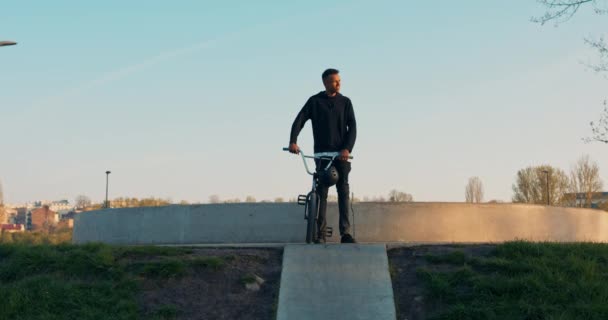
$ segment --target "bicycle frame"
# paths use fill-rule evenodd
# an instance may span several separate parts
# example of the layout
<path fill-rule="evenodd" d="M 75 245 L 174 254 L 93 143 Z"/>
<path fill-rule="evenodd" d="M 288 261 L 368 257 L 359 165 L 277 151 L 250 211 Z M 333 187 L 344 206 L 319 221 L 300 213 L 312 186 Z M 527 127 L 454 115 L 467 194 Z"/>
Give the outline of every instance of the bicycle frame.
<path fill-rule="evenodd" d="M 300 198 L 303 197 L 305 198 L 305 217 L 308 221 L 307 226 L 306 242 L 308 243 L 312 242 L 315 237 L 317 225 L 317 217 L 319 208 L 317 191 L 318 175 L 316 171 L 311 171 L 308 166 L 306 159 L 309 158 L 323 160 L 330 160 L 323 170 L 327 170 L 333 163 L 340 154 L 339 152 L 328 152 L 314 153 L 313 156 L 307 155 L 300 149 L 299 152 L 302 158 L 307 173 L 313 176 L 312 189 L 310 193 L 307 196 L 301 195 L 297 198 L 300 205 Z M 283 148 L 284 151 L 289 151 L 289 148 Z M 354 158 L 349 155 L 349 159 Z M 310 204 L 312 209 L 308 208 Z M 329 226 L 328 229 L 332 230 Z M 331 231 L 329 233 L 331 236 Z"/>

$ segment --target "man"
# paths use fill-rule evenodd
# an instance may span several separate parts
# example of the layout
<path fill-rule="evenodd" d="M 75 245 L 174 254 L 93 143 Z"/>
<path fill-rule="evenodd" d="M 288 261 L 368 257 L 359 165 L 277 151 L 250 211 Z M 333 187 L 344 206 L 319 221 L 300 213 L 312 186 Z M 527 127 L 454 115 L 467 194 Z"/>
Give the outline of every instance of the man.
<path fill-rule="evenodd" d="M 341 243 L 356 243 L 350 233 L 349 209 L 349 190 L 348 175 L 351 170 L 351 164 L 348 160 L 356 139 L 356 122 L 352 104 L 350 99 L 340 94 L 340 80 L 339 71 L 335 69 L 326 69 L 321 76 L 326 90 L 310 97 L 295 119 L 292 125 L 290 137 L 289 152 L 299 155 L 299 148 L 297 144 L 297 138 L 306 121 L 310 119 L 312 123 L 314 142 L 314 152 L 340 152 L 340 156 L 333 162 L 339 176 L 336 186 L 338 195 L 339 213 L 339 227 L 341 238 Z M 324 243 L 326 230 L 326 214 L 328 186 L 322 184 L 317 188 L 320 200 L 318 227 L 318 238 L 314 241 L 318 243 Z M 316 163 L 317 171 L 328 163 L 324 160 L 320 162 L 317 158 Z"/>

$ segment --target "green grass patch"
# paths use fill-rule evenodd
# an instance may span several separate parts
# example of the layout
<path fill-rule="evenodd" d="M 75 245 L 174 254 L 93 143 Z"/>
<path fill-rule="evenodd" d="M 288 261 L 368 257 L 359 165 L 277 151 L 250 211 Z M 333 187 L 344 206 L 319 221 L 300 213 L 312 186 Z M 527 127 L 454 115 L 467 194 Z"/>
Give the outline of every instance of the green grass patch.
<path fill-rule="evenodd" d="M 463 251 L 458 250 L 454 251 L 448 253 L 444 255 L 425 255 L 425 259 L 430 263 L 435 264 L 441 264 L 441 263 L 457 265 L 463 265 L 466 261 L 466 257 Z"/>
<path fill-rule="evenodd" d="M 119 258 L 137 258 L 159 256 L 168 257 L 185 255 L 193 253 L 194 250 L 190 248 L 175 247 L 153 246 L 119 246 L 115 248 L 115 255 Z"/>
<path fill-rule="evenodd" d="M 185 262 L 190 266 L 197 269 L 200 268 L 208 268 L 213 270 L 217 270 L 222 269 L 225 265 L 225 260 L 219 257 L 199 257 L 189 260 Z"/>
<path fill-rule="evenodd" d="M 444 255 L 424 256 L 431 265 L 417 270 L 417 276 L 424 284 L 428 310 L 434 310 L 429 319 L 608 319 L 608 245 L 588 243 L 562 244 L 552 243 L 533 243 L 518 241 L 498 245 L 495 250 L 486 256 L 476 257 L 469 257 L 459 250 Z M 436 268 L 437 264 L 444 264 L 453 266 L 449 268 Z"/>
<path fill-rule="evenodd" d="M 249 274 L 242 277 L 241 276 L 240 282 L 244 285 L 256 282 L 256 279 L 254 275 Z"/>
<path fill-rule="evenodd" d="M 72 239 L 72 229 L 62 229 L 51 233 L 45 232 L 17 232 L 13 233 L 7 232 L 0 232 L 0 244 L 26 244 L 31 245 L 54 244 L 67 244 L 71 243 Z"/>
<path fill-rule="evenodd" d="M 177 307 L 173 305 L 163 305 L 154 311 L 152 318 L 154 320 L 166 320 L 175 319 L 179 315 L 179 311 Z"/>
<path fill-rule="evenodd" d="M 22 242 L 15 244 L 0 244 L 0 302 L 1 318 L 12 319 L 136 319 L 140 317 L 136 298 L 139 290 L 139 285 L 143 279 L 163 279 L 183 276 L 188 272 L 197 268 L 219 269 L 224 266 L 224 260 L 216 257 L 189 257 L 190 249 L 163 247 L 128 247 L 97 244 L 74 245 L 68 244 L 52 245 L 48 244 L 32 245 Z M 177 315 L 175 307 L 165 306 L 157 309 L 152 318 L 157 319 L 173 319 Z"/>
<path fill-rule="evenodd" d="M 142 262 L 132 263 L 127 266 L 128 270 L 140 276 L 147 278 L 161 279 L 178 278 L 184 276 L 186 273 L 186 264 L 180 260 L 172 259 L 170 260 L 163 260 L 148 262 Z"/>

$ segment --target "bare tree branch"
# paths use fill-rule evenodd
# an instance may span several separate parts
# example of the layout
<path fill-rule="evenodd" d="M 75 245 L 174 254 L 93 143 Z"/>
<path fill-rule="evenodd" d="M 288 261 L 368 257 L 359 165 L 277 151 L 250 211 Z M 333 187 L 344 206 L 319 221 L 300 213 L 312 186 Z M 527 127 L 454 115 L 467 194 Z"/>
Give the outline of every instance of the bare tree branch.
<path fill-rule="evenodd" d="M 471 177 L 468 182 L 465 188 L 465 198 L 466 202 L 471 203 L 479 203 L 483 202 L 484 193 L 483 189 L 483 185 L 479 177 Z"/>
<path fill-rule="evenodd" d="M 91 199 L 84 195 L 78 195 L 75 199 L 75 207 L 79 209 L 83 209 L 91 206 L 92 202 Z"/>
<path fill-rule="evenodd" d="M 389 201 L 392 202 L 412 202 L 414 197 L 410 194 L 393 189 L 389 193 Z"/>
<path fill-rule="evenodd" d="M 598 122 L 591 121 L 590 124 L 592 132 L 592 136 L 583 139 L 586 143 L 593 142 L 597 142 L 608 143 L 608 101 L 604 101 L 604 109 Z"/>
<path fill-rule="evenodd" d="M 550 21 L 555 21 L 556 25 L 567 21 L 576 13 L 583 4 L 593 4 L 596 13 L 603 12 L 597 6 L 596 0 L 538 0 L 539 3 L 545 6 L 548 10 L 543 16 L 530 18 L 534 22 L 539 23 L 542 25 Z"/>
<path fill-rule="evenodd" d="M 599 39 L 595 40 L 587 38 L 585 38 L 585 42 L 591 47 L 597 51 L 599 55 L 599 62 L 595 64 L 586 63 L 585 65 L 589 68 L 596 72 L 601 73 L 608 71 L 608 45 L 605 40 L 604 36 L 600 36 Z"/>
<path fill-rule="evenodd" d="M 7 217 L 5 213 L 4 202 L 3 191 L 1 181 L 0 184 L 0 224 L 5 223 L 7 218 Z"/>
<path fill-rule="evenodd" d="M 588 155 L 583 155 L 572 168 L 570 174 L 570 192 L 574 194 L 574 203 L 569 203 L 572 205 L 582 207 L 591 207 L 593 194 L 602 191 L 603 183 L 599 174 L 599 167 L 597 162 L 591 160 Z M 577 194 L 584 194 L 584 201 L 578 202 Z"/>

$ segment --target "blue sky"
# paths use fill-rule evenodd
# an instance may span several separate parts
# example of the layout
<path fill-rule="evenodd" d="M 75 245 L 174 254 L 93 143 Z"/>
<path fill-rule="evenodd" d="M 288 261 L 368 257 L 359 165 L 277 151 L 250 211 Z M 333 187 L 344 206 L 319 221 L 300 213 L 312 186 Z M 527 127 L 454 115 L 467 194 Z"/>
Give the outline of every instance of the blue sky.
<path fill-rule="evenodd" d="M 255 196 L 258 200 L 293 197 L 310 187 L 300 159 L 281 151 L 288 141 L 291 122 L 308 97 L 323 89 L 319 76 L 327 66 L 341 69 L 343 94 L 353 99 L 359 134 L 353 153 L 351 188 L 356 196 L 379 196 L 395 188 L 412 194 L 418 201 L 463 201 L 465 183 L 470 176 L 479 176 L 485 185 L 486 199 L 510 200 L 516 170 L 526 166 L 546 163 L 566 169 L 582 155 L 588 154 L 600 164 L 602 178 L 608 182 L 608 145 L 582 143 L 581 139 L 590 133 L 588 122 L 599 117 L 606 94 L 607 80 L 585 68 L 582 62 L 593 61 L 594 53 L 583 43 L 583 36 L 598 36 L 606 30 L 608 19 L 584 10 L 560 27 L 530 23 L 530 17 L 545 12 L 532 0 L 502 1 L 311 1 L 292 3 L 281 1 L 115 1 L 91 2 L 75 1 L 5 1 L 1 3 L 0 38 L 19 42 L 19 46 L 0 48 L 0 177 L 7 202 L 66 198 L 72 200 L 80 193 L 101 201 L 105 191 L 105 170 L 112 170 L 109 196 L 152 196 L 206 202 L 211 193 L 227 198 Z M 312 150 L 311 127 L 308 123 L 298 139 L 304 151 Z"/>

